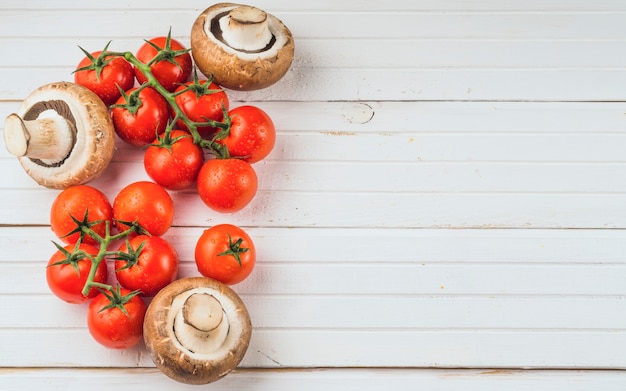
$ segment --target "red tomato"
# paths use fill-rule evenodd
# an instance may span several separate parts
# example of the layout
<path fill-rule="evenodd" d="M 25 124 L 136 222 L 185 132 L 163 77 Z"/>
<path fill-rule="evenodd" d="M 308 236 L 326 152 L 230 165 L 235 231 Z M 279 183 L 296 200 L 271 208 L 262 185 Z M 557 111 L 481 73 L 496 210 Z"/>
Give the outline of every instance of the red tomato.
<path fill-rule="evenodd" d="M 199 271 L 202 275 L 219 281 L 226 284 L 236 284 L 242 281 L 249 276 L 253 269 L 256 261 L 256 252 L 254 244 L 249 235 L 242 229 L 236 226 L 229 224 L 221 224 L 212 227 L 204 231 L 198 239 L 195 249 L 195 260 Z"/>
<path fill-rule="evenodd" d="M 156 236 L 138 235 L 120 246 L 119 251 L 129 254 L 129 259 L 116 259 L 115 264 L 115 272 L 117 280 L 122 287 L 132 290 L 140 290 L 142 295 L 147 296 L 153 296 L 164 287 L 175 280 L 178 270 L 178 257 L 176 251 L 170 243 L 161 237 Z M 126 244 L 130 244 L 129 248 Z"/>
<path fill-rule="evenodd" d="M 50 215 L 50 222 L 52 231 L 65 243 L 75 243 L 78 239 L 80 234 L 76 232 L 68 236 L 64 236 L 77 229 L 77 224 L 73 221 L 72 216 L 78 220 L 83 221 L 86 213 L 87 217 L 86 222 L 90 224 L 98 221 L 89 228 L 102 237 L 105 235 L 106 221 L 111 221 L 113 216 L 112 207 L 110 202 L 106 196 L 99 190 L 91 186 L 85 185 L 75 185 L 67 188 L 57 195 L 51 206 Z M 83 243 L 94 244 L 99 243 L 86 234 L 83 239 Z"/>
<path fill-rule="evenodd" d="M 128 229 L 128 225 L 122 223 L 119 221 L 131 223 L 137 221 L 138 224 L 152 235 L 161 236 L 167 232 L 173 222 L 174 212 L 174 204 L 172 199 L 166 190 L 161 186 L 153 182 L 145 181 L 139 181 L 128 185 L 120 191 L 114 200 L 113 205 L 113 217 L 116 221 L 116 225 L 120 231 Z"/>
<path fill-rule="evenodd" d="M 230 213 L 238 211 L 244 208 L 254 197 L 256 193 L 258 185 L 258 178 L 252 166 L 248 163 L 239 159 L 230 158 L 228 159 L 212 159 L 207 161 L 202 167 L 198 175 L 197 184 L 198 193 L 206 205 L 216 211 L 224 213 Z"/>
<path fill-rule="evenodd" d="M 229 134 L 226 138 L 218 141 L 227 147 L 231 157 L 238 157 L 250 163 L 254 163 L 259 161 L 266 157 L 271 151 L 275 145 L 276 135 L 275 127 L 270 117 L 262 110 L 254 106 L 240 106 L 230 111 L 229 115 L 232 121 Z"/>
<path fill-rule="evenodd" d="M 143 340 L 143 323 L 147 307 L 143 300 L 138 295 L 128 296 L 131 292 L 126 289 L 122 288 L 117 292 L 112 294 L 113 301 L 103 293 L 98 294 L 91 302 L 88 308 L 87 315 L 87 322 L 89 331 L 92 336 L 97 342 L 106 347 L 116 349 L 125 349 L 133 346 Z"/>
<path fill-rule="evenodd" d="M 86 297 L 82 293 L 89 275 L 92 263 L 90 259 L 77 253 L 73 255 L 76 245 L 74 244 L 64 246 L 63 251 L 57 250 L 48 261 L 46 272 L 46 280 L 51 291 L 59 298 L 69 303 L 82 303 L 95 296 L 100 292 L 92 287 Z M 101 262 L 96 270 L 93 282 L 106 283 L 108 274 L 106 262 Z M 79 249 L 86 254 L 94 256 L 98 255 L 98 248 L 92 245 L 81 243 Z"/>
<path fill-rule="evenodd" d="M 145 170 L 152 180 L 169 190 L 180 190 L 190 187 L 196 180 L 199 171 L 204 161 L 204 151 L 200 146 L 194 143 L 192 138 L 188 132 L 180 130 L 172 130 L 170 134 L 170 140 L 177 140 L 170 145 L 159 146 L 159 139 L 155 140 L 146 150 L 144 157 L 144 166 Z"/>
<path fill-rule="evenodd" d="M 150 68 L 153 75 L 162 86 L 170 92 L 174 91 L 179 84 L 184 83 L 189 79 L 192 69 L 192 60 L 190 52 L 173 57 L 172 61 L 162 60 L 152 64 Z M 137 59 L 146 64 L 156 56 L 158 52 L 152 45 L 146 42 L 138 50 L 136 54 Z M 167 37 L 156 37 L 148 40 L 161 49 L 166 49 Z M 170 48 L 175 51 L 186 49 L 179 41 L 170 38 Z M 135 67 L 135 75 L 140 84 L 146 83 L 147 78 L 139 69 Z"/>
<path fill-rule="evenodd" d="M 169 118 L 169 106 L 166 100 L 157 91 L 150 87 L 145 87 L 138 94 L 137 99 L 129 98 L 130 102 L 123 96 L 118 99 L 115 105 L 126 105 L 128 102 L 128 107 L 112 107 L 111 114 L 115 131 L 121 139 L 130 144 L 138 147 L 142 147 L 150 143 L 155 139 L 156 135 L 162 133 L 166 128 Z M 129 95 L 138 88 L 133 88 L 125 93 Z"/>
<path fill-rule="evenodd" d="M 200 88 L 194 89 L 194 87 L 177 95 L 175 99 L 178 106 L 189 119 L 194 122 L 208 122 L 205 120 L 223 121 L 223 107 L 227 112 L 229 108 L 229 100 L 226 94 L 218 84 L 212 82 L 207 86 L 207 79 L 200 82 Z M 198 127 L 197 130 L 203 137 L 208 138 L 217 129 L 213 127 Z M 180 92 L 189 87 L 194 85 L 193 81 L 178 87 L 175 92 Z M 182 120 L 178 120 L 177 125 L 182 129 L 187 130 L 186 126 Z"/>
<path fill-rule="evenodd" d="M 83 58 L 78 65 L 74 75 L 74 79 L 75 83 L 86 87 L 92 91 L 101 98 L 104 103 L 108 106 L 116 102 L 121 95 L 119 91 L 118 87 L 125 91 L 133 87 L 135 81 L 135 77 L 132 65 L 122 57 L 114 56 L 100 57 L 101 51 L 97 51 Z"/>

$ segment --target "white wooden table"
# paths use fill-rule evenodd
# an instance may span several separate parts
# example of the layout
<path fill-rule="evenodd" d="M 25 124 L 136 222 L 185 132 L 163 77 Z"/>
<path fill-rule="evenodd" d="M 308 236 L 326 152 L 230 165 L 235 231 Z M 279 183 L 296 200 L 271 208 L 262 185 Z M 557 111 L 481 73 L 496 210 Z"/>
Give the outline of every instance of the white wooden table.
<path fill-rule="evenodd" d="M 209 211 L 192 192 L 171 193 L 177 206 L 175 226 L 166 234 L 182 256 L 181 276 L 198 275 L 191 252 L 202 229 L 224 221 L 245 227 L 256 242 L 260 260 L 251 278 L 234 287 L 246 302 L 255 325 L 251 345 L 239 369 L 209 387 L 214 390 L 622 390 L 626 387 L 626 185 L 626 1 L 514 0 L 386 1 L 326 0 L 307 2 L 261 0 L 249 2 L 278 16 L 296 35 L 296 58 L 288 75 L 274 87 L 250 93 L 229 92 L 234 105 L 255 104 L 269 112 L 279 129 L 276 148 L 267 160 L 257 165 L 261 190 L 249 208 L 230 216 Z M 0 390 L 197 389 L 173 382 L 156 370 L 143 347 L 115 352 L 97 345 L 86 331 L 85 306 L 70 306 L 53 297 L 45 284 L 44 267 L 53 250 L 48 218 L 50 204 L 58 192 L 36 186 L 2 145 L 0 152 L 2 206 L 0 210 Z M 188 44 L 192 21 L 212 3 L 195 0 L 176 3 L 162 0 L 87 2 L 79 1 L 7 0 L 0 2 L 0 119 L 11 113 L 34 88 L 53 81 L 72 80 L 71 72 L 82 57 L 77 45 L 99 51 L 110 39 L 114 50 L 136 50 L 144 39 L 168 33 Z M 112 197 L 127 183 L 145 178 L 140 153 L 119 143 L 113 163 L 102 177 L 91 183 Z"/>

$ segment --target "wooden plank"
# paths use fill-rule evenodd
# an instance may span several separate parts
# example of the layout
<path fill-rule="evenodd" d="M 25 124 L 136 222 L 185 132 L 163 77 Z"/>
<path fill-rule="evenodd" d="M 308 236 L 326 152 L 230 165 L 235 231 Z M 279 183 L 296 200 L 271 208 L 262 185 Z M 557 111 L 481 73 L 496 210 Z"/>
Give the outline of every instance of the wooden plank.
<path fill-rule="evenodd" d="M 614 230 L 600 229 L 595 230 L 511 229 L 466 229 L 460 230 L 432 229 L 284 228 L 256 227 L 244 226 L 254 241 L 260 262 L 264 264 L 290 266 L 317 264 L 370 265 L 404 264 L 413 265 L 480 265 L 491 264 L 505 266 L 511 264 L 567 266 L 580 265 L 590 267 L 602 265 L 624 265 L 623 246 L 626 239 L 626 230 Z M 0 266 L 9 268 L 15 263 L 31 267 L 42 267 L 55 249 L 51 242 L 56 239 L 48 226 L 35 227 L 5 226 L 0 228 Z M 182 261 L 193 262 L 192 250 L 206 225 L 197 227 L 172 228 L 163 236 L 178 250 Z M 39 288 L 33 291 L 22 289 L 22 293 L 42 292 Z"/>
<path fill-rule="evenodd" d="M 343 367 L 377 368 L 385 367 L 499 368 L 626 369 L 623 352 L 626 347 L 626 332 L 622 330 L 606 331 L 584 330 L 531 330 L 524 332 L 513 330 L 498 331 L 488 330 L 448 330 L 408 331 L 349 330 L 279 329 L 275 330 L 254 330 L 249 348 L 241 364 L 243 368 L 282 368 Z M 0 358 L 0 366 L 23 367 L 154 367 L 144 347 L 140 346 L 120 351 L 108 349 L 98 345 L 85 329 L 57 329 L 44 330 L 16 329 L 0 334 L 0 343 L 3 347 L 3 354 Z M 44 355 L 41 351 L 42 346 L 46 346 Z"/>
<path fill-rule="evenodd" d="M 504 3 L 482 0 L 451 0 L 444 2 L 429 0 L 408 3 L 402 2 L 385 2 L 354 0 L 344 0 L 340 2 L 331 0 L 324 0 L 303 4 L 296 4 L 289 0 L 257 0 L 254 5 L 263 9 L 297 12 L 303 12 L 320 11 L 325 12 L 348 11 L 404 11 L 409 10 L 427 12 L 438 12 L 442 11 L 455 12 L 587 12 L 614 11 L 626 11 L 626 6 L 619 0 L 607 0 L 592 2 L 581 0 L 553 0 L 548 3 L 540 0 L 511 0 Z M 29 0 L 25 2 L 12 2 L 2 5 L 4 9 L 27 10 L 35 9 L 46 10 L 55 10 L 68 9 L 72 10 L 91 9 L 104 9 L 123 10 L 131 8 L 125 0 L 113 0 L 84 7 L 85 3 L 78 3 L 74 0 L 59 0 L 52 3 L 47 0 Z M 170 3 L 165 3 L 148 0 L 137 0 L 132 2 L 132 9 L 143 10 L 160 10 L 171 11 L 180 10 L 180 7 L 175 7 Z M 200 11 L 208 7 L 207 3 L 201 0 L 186 0 L 185 5 L 189 8 Z"/>
<path fill-rule="evenodd" d="M 549 161 L 606 161 L 601 155 L 610 152 L 612 159 L 618 161 L 617 154 L 608 148 L 614 143 L 620 143 L 619 138 L 606 142 L 603 136 L 623 137 L 624 104 L 620 102 L 428 102 L 421 101 L 303 102 L 240 101 L 231 99 L 232 107 L 250 104 L 258 106 L 272 116 L 280 137 L 298 137 L 357 135 L 393 136 L 398 135 L 430 137 L 438 136 L 447 137 L 444 142 L 459 149 L 454 143 L 458 137 L 464 143 L 469 142 L 471 138 L 513 134 L 517 137 L 529 137 L 546 136 L 540 140 L 560 153 L 543 153 L 537 157 L 529 153 L 522 155 L 526 159 Z M 576 150 L 576 155 L 583 154 L 579 160 L 566 154 L 575 143 L 569 138 L 586 137 L 582 142 L 586 145 L 594 140 L 591 136 L 597 137 L 599 142 L 585 149 Z M 530 152 L 523 149 L 516 151 L 511 147 L 499 144 L 499 148 L 489 148 L 490 143 L 496 141 L 489 139 L 483 142 L 483 153 L 499 154 L 498 149 L 504 147 L 507 154 Z M 0 102 L 0 116 L 5 117 L 18 109 L 20 101 Z M 432 154 L 441 154 L 441 160 L 467 160 L 469 156 L 451 157 L 435 145 L 426 145 L 433 149 Z M 315 139 L 309 139 L 289 146 L 298 154 L 307 152 L 305 145 Z M 471 156 L 472 160 L 515 160 L 523 158 L 487 157 Z M 323 148 L 316 148 L 314 152 L 304 156 L 301 160 L 309 160 L 320 154 L 325 157 Z M 116 146 L 123 151 L 117 159 L 128 155 L 132 148 L 121 142 Z M 390 160 L 386 148 L 379 148 L 376 159 Z M 563 142 L 567 142 L 568 148 L 559 148 L 549 137 L 557 137 Z M 0 157 L 10 156 L 2 147 Z M 332 137 L 337 143 L 346 138 Z M 543 151 L 539 144 L 532 151 Z M 596 147 L 601 149 L 602 153 L 594 153 Z M 479 145 L 473 145 L 470 149 L 474 151 Z M 287 160 L 298 160 L 296 156 Z M 348 155 L 349 160 L 356 160 Z"/>
<path fill-rule="evenodd" d="M 295 11 L 275 12 L 277 16 L 288 26 L 296 38 L 388 38 L 453 39 L 457 38 L 474 39 L 590 39 L 599 40 L 622 39 L 624 30 L 624 12 L 525 12 L 521 13 L 499 12 L 423 12 L 405 9 L 390 11 L 350 11 L 350 23 L 346 23 L 346 12 L 303 12 Z M 174 10 L 150 11 L 150 18 L 142 18 L 142 24 L 132 23 L 147 12 L 145 10 L 124 8 L 108 10 L 77 9 L 53 10 L 7 10 L 0 14 L 0 37 L 42 37 L 41 31 L 46 31 L 45 37 L 69 38 L 74 37 L 101 37 L 105 30 L 107 38 L 114 39 L 119 37 L 144 39 L 159 35 L 166 35 L 170 26 L 174 37 L 189 36 L 191 26 L 201 11 L 191 8 L 178 8 Z M 133 25 L 133 29 L 111 29 L 108 23 L 112 18 L 122 25 Z M 33 29 L 22 23 L 26 19 L 39 29 Z"/>
<path fill-rule="evenodd" d="M 460 293 L 456 295 L 372 295 L 366 292 L 367 286 L 361 292 L 338 295 L 322 295 L 292 294 L 286 295 L 242 293 L 242 298 L 247 307 L 256 330 L 330 330 L 353 331 L 365 330 L 380 331 L 483 330 L 495 332 L 509 330 L 517 331 L 521 334 L 541 330 L 559 330 L 566 332 L 585 330 L 612 332 L 626 329 L 626 316 L 621 315 L 623 307 L 623 296 L 546 295 L 502 296 L 498 295 L 482 296 Z M 9 334 L 12 329 L 85 328 L 86 305 L 71 305 L 48 293 L 18 295 L 14 293 L 0 295 L 4 304 L 3 309 L 9 313 L 21 313 L 20 317 L 0 317 L 0 328 Z M 352 282 L 346 281 L 357 289 L 362 289 Z"/>
<path fill-rule="evenodd" d="M 531 164 L 519 162 L 511 163 L 493 163 L 451 162 L 437 163 L 421 162 L 415 163 L 347 162 L 292 162 L 287 165 L 282 161 L 267 162 L 255 166 L 259 182 L 259 192 L 322 192 L 319 184 L 324 183 L 325 191 L 340 192 L 364 192 L 432 194 L 498 193 L 535 194 L 575 193 L 612 194 L 626 192 L 626 163 L 600 163 L 545 163 Z M 143 168 L 143 162 L 125 163 L 112 162 L 104 175 L 89 184 L 98 188 L 116 192 L 126 185 L 137 181 L 150 180 Z M 23 189 L 27 191 L 36 191 L 39 185 L 22 172 L 16 161 L 6 166 L 12 168 L 6 177 L 8 181 L 0 185 L 1 188 Z M 195 188 L 190 188 L 186 193 L 196 194 Z"/>
<path fill-rule="evenodd" d="M 429 228 L 591 228 L 621 229 L 626 227 L 626 212 L 623 207 L 623 194 L 617 193 L 594 194 L 576 193 L 494 193 L 482 192 L 458 194 L 449 193 L 337 192 L 330 191 L 316 192 L 289 192 L 289 198 L 282 191 L 259 191 L 249 205 L 242 211 L 229 215 L 211 211 L 195 193 L 172 193 L 176 211 L 174 226 L 207 226 L 228 220 L 235 225 L 278 227 Z M 4 208 L 0 212 L 0 224 L 11 225 L 18 221 L 22 224 L 48 225 L 49 206 L 58 192 L 39 189 L 31 191 L 7 189 L 4 193 Z M 116 188 L 104 190 L 111 200 L 116 196 Z M 342 219 L 337 221 L 337 211 L 341 211 Z"/>
<path fill-rule="evenodd" d="M 626 84 L 626 71 L 620 68 L 602 69 L 528 69 L 524 70 L 506 69 L 428 69 L 420 70 L 401 68 L 381 70 L 373 68 L 335 69 L 331 72 L 318 66 L 301 67 L 295 64 L 282 80 L 270 87 L 252 92 L 232 92 L 233 100 L 244 101 L 386 101 L 391 100 L 414 101 L 525 101 L 598 102 L 626 100 L 626 94 L 620 86 Z M 14 88 L 0 88 L 0 99 L 20 101 L 39 86 L 55 81 L 70 80 L 74 67 L 58 68 L 2 68 L 3 76 L 16 82 Z"/>
<path fill-rule="evenodd" d="M 507 264 L 483 264 L 465 265 L 461 263 L 435 265 L 416 262 L 403 264 L 345 264 L 338 260 L 336 264 L 323 264 L 315 263 L 298 265 L 257 263 L 254 273 L 236 287 L 240 294 L 281 295 L 379 295 L 400 296 L 481 295 L 485 296 L 506 295 L 560 295 L 621 296 L 626 293 L 626 264 L 597 265 Z M 20 292 L 47 293 L 48 289 L 45 281 L 44 264 L 28 264 L 12 265 L 4 263 L 0 269 L 0 293 L 5 294 Z M 195 263 L 185 262 L 179 266 L 179 277 L 199 275 Z"/>
<path fill-rule="evenodd" d="M 304 391 L 354 391 L 390 389 L 397 390 L 413 390 L 417 384 L 432 391 L 450 391 L 462 389 L 469 391 L 493 391 L 507 389 L 526 391 L 565 389 L 572 391 L 602 390 L 607 391 L 621 391 L 626 378 L 625 371 L 537 370 L 507 370 L 397 369 L 323 369 L 301 370 L 260 370 L 238 369 L 221 380 L 211 384 L 210 389 L 218 391 L 248 391 L 252 385 L 278 391 L 298 389 Z M 84 389 L 84 384 L 89 383 L 92 390 L 104 390 L 113 387 L 119 391 L 135 390 L 138 383 L 147 388 L 167 387 L 170 391 L 198 389 L 196 387 L 174 382 L 155 369 L 132 368 L 118 369 L 49 369 L 0 369 L 0 376 L 6 391 L 21 391 L 26 388 L 38 388 L 44 381 L 48 391 L 67 391 Z"/>
<path fill-rule="evenodd" d="M 517 41 L 513 40 L 427 39 L 418 38 L 397 40 L 385 39 L 362 39 L 356 38 L 336 40 L 313 38 L 298 39 L 297 61 L 294 67 L 303 68 L 307 64 L 316 64 L 323 69 L 346 68 L 353 69 L 356 64 L 371 68 L 389 69 L 406 68 L 430 70 L 440 68 L 471 69 L 480 68 L 524 70 L 529 69 L 566 69 L 593 68 L 598 70 L 613 69 L 626 62 L 626 40 L 582 40 L 531 40 Z M 44 56 L 49 67 L 74 67 L 84 56 L 79 46 L 89 51 L 102 50 L 109 41 L 107 38 L 89 38 L 76 38 L 74 43 L 67 39 L 60 40 L 48 39 L 49 44 L 34 52 L 25 50 L 21 56 L 8 56 L 0 60 L 0 66 L 9 68 L 22 67 L 33 67 Z M 19 38 L 3 38 L 3 47 L 10 52 L 20 52 L 24 46 L 35 46 L 40 38 Z M 135 52 L 144 40 L 125 38 L 112 41 L 108 50 Z M 182 41 L 189 38 L 177 37 Z M 406 50 L 400 49 L 401 44 Z"/>

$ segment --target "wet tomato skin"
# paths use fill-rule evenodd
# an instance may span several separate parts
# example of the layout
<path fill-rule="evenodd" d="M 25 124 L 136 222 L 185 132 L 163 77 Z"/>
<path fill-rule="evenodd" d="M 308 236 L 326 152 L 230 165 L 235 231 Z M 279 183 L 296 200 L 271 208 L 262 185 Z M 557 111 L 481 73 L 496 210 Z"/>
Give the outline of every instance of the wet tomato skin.
<path fill-rule="evenodd" d="M 225 159 L 211 159 L 204 163 L 198 175 L 197 184 L 197 189 L 200 196 L 204 203 L 212 209 L 222 213 L 231 213 L 236 212 L 242 209 L 250 203 L 256 194 L 258 186 L 258 179 L 255 171 L 251 165 L 243 160 L 232 158 Z"/>
<path fill-rule="evenodd" d="M 130 184 L 123 188 L 116 196 L 113 203 L 113 216 L 115 220 L 116 227 L 121 231 L 128 229 L 128 225 L 122 222 L 136 222 L 151 235 L 160 236 L 166 233 L 173 223 L 174 213 L 174 204 L 172 199 L 167 190 L 160 185 L 150 181 L 139 181 Z"/>
<path fill-rule="evenodd" d="M 106 226 L 106 221 L 111 221 L 113 216 L 112 206 L 106 195 L 101 191 L 94 187 L 87 185 L 76 185 L 67 188 L 57 195 L 51 206 L 50 213 L 50 220 L 51 228 L 55 235 L 62 241 L 67 244 L 76 242 L 81 234 L 77 232 L 68 236 L 67 234 L 77 228 L 77 223 L 71 218 L 73 217 L 82 222 L 87 213 L 87 223 L 100 222 L 89 227 L 102 238 L 105 234 Z M 84 234 L 83 243 L 94 244 L 99 243 L 90 236 Z"/>

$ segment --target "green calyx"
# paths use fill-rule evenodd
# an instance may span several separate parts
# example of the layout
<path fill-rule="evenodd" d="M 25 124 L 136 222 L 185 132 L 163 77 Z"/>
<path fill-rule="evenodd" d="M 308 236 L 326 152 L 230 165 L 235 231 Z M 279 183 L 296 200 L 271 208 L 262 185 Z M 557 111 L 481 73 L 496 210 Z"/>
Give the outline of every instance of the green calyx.
<path fill-rule="evenodd" d="M 161 61 L 166 61 L 171 63 L 175 65 L 180 68 L 182 68 L 180 64 L 176 61 L 176 57 L 187 53 L 191 51 L 191 49 L 172 50 L 171 45 L 171 28 L 168 33 L 166 39 L 165 46 L 166 47 L 162 48 L 150 41 L 146 40 L 144 41 L 155 49 L 157 53 L 146 65 L 150 66 L 155 63 Z"/>
<path fill-rule="evenodd" d="M 119 251 L 114 254 L 112 258 L 114 260 L 118 260 L 125 261 L 125 265 L 115 270 L 119 271 L 130 268 L 134 266 L 138 263 L 139 257 L 144 247 L 145 243 L 146 242 L 142 242 L 136 249 L 133 249 L 131 243 L 127 237 L 125 242 L 126 248 L 126 252 Z"/>
<path fill-rule="evenodd" d="M 111 62 L 114 59 L 108 55 L 107 50 L 111 42 L 110 40 L 105 47 L 99 55 L 95 57 L 89 52 L 83 48 L 79 46 L 80 50 L 89 58 L 91 62 L 89 65 L 76 69 L 73 73 L 84 71 L 95 71 L 97 80 L 100 81 L 100 78 L 103 68 Z"/>
<path fill-rule="evenodd" d="M 67 265 L 71 265 L 76 272 L 79 277 L 80 275 L 80 270 L 78 266 L 78 262 L 86 258 L 93 262 L 93 256 L 80 249 L 81 242 L 79 239 L 75 244 L 75 246 L 72 252 L 67 251 L 63 246 L 55 242 L 52 242 L 58 250 L 63 254 L 65 258 L 57 262 L 48 265 L 48 267 L 54 266 Z"/>
<path fill-rule="evenodd" d="M 101 312 L 110 309 L 117 308 L 121 311 L 127 316 L 129 316 L 125 306 L 130 300 L 141 293 L 141 290 L 136 290 L 129 293 L 125 295 L 121 293 L 121 286 L 118 284 L 110 290 L 105 290 L 101 289 L 101 293 L 109 299 L 110 303 L 102 308 L 97 312 Z"/>
<path fill-rule="evenodd" d="M 236 260 L 240 267 L 243 267 L 240 254 L 246 252 L 250 249 L 246 247 L 241 247 L 243 240 L 241 237 L 237 241 L 233 242 L 230 234 L 228 234 L 228 249 L 216 255 L 221 256 L 233 256 Z"/>

